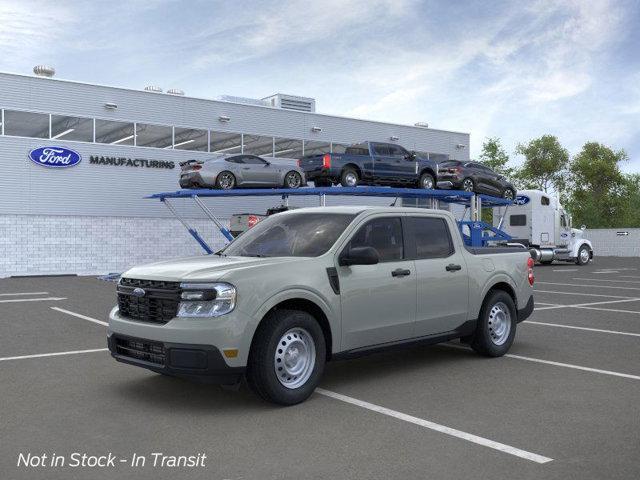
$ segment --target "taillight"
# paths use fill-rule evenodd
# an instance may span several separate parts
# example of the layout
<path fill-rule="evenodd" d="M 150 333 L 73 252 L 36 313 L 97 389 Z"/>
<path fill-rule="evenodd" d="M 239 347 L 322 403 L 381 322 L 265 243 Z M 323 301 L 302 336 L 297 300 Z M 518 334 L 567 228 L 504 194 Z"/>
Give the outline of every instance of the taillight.
<path fill-rule="evenodd" d="M 535 263 L 533 259 L 534 258 L 529 257 L 527 261 L 527 271 L 529 284 L 532 286 L 534 285 L 535 277 L 534 278 L 533 268 Z"/>
<path fill-rule="evenodd" d="M 200 170 L 202 167 L 202 165 L 196 164 L 191 167 L 192 170 Z"/>
<path fill-rule="evenodd" d="M 251 228 L 256 225 L 259 221 L 260 220 L 257 216 L 253 215 L 249 215 L 248 218 L 248 227 Z"/>
<path fill-rule="evenodd" d="M 331 155 L 329 154 L 324 154 L 323 157 L 323 168 L 327 168 L 327 169 L 331 167 Z"/>
<path fill-rule="evenodd" d="M 462 168 L 460 167 L 455 167 L 454 169 L 454 173 L 459 174 L 463 173 L 462 172 Z"/>
<path fill-rule="evenodd" d="M 303 166 L 301 164 L 301 159 L 298 159 L 297 162 L 298 167 L 299 167 Z"/>

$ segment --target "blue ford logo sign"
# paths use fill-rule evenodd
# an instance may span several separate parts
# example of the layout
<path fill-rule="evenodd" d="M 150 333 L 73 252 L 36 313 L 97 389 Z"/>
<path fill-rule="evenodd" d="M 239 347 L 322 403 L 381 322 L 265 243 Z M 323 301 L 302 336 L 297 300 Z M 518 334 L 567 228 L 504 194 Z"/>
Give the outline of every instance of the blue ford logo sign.
<path fill-rule="evenodd" d="M 517 205 L 526 205 L 528 202 L 529 204 L 530 199 L 528 196 L 524 195 L 517 195 L 515 201 L 513 202 Z"/>
<path fill-rule="evenodd" d="M 69 148 L 48 146 L 49 147 L 41 147 L 31 150 L 28 155 L 30 160 L 35 163 L 42 166 L 56 168 L 64 168 L 74 166 L 81 162 L 82 158 L 80 154 Z"/>
<path fill-rule="evenodd" d="M 132 295 L 136 297 L 144 297 L 146 293 L 146 292 L 144 289 L 140 288 L 136 288 L 132 291 Z"/>

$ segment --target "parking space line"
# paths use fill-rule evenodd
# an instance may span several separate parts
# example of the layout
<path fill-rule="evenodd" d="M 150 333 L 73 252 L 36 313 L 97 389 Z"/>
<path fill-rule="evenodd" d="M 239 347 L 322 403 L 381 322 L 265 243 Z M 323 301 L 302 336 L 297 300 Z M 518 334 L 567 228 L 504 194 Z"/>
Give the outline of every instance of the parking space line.
<path fill-rule="evenodd" d="M 566 368 L 579 370 L 594 373 L 598 373 L 618 377 L 627 378 L 635 380 L 640 380 L 640 376 L 619 372 L 599 369 L 577 365 L 541 359 L 513 354 L 505 354 L 504 357 L 517 359 L 527 361 Z M 471 351 L 470 347 L 448 343 L 444 343 L 439 345 L 451 348 L 462 350 Z"/>
<path fill-rule="evenodd" d="M 0 296 L 15 296 L 34 295 L 47 295 L 50 293 L 48 292 L 20 292 L 16 293 L 0 293 Z"/>
<path fill-rule="evenodd" d="M 578 284 L 560 283 L 554 282 L 536 281 L 537 284 L 557 285 L 564 286 L 588 287 L 591 288 L 609 288 L 625 290 L 640 290 L 640 287 L 625 287 L 606 285 L 590 285 Z"/>
<path fill-rule="evenodd" d="M 29 355 L 17 356 L 0 358 L 0 361 L 6 361 L 27 359 L 47 357 L 59 356 L 79 354 L 99 352 L 107 351 L 107 348 L 100 348 L 98 349 L 93 349 L 72 351 L 60 352 L 49 353 Z"/>
<path fill-rule="evenodd" d="M 108 326 L 108 322 L 103 321 L 67 310 L 61 308 L 55 307 L 49 307 L 53 310 L 63 313 L 92 322 L 98 324 L 106 326 Z"/>
<path fill-rule="evenodd" d="M 577 305 L 579 306 L 573 306 L 574 308 L 585 309 L 603 311 L 621 313 L 640 314 L 640 311 L 627 310 L 602 308 L 587 306 L 583 306 Z"/>
<path fill-rule="evenodd" d="M 605 279 L 599 278 L 595 279 L 591 278 L 587 278 L 573 277 L 572 280 L 585 281 L 597 281 L 608 282 L 617 283 L 632 284 L 636 284 L 640 283 L 640 281 L 624 280 Z"/>
<path fill-rule="evenodd" d="M 316 388 L 316 393 L 353 405 L 407 422 L 461 439 L 483 446 L 541 464 L 550 462 L 554 459 L 523 450 L 479 436 L 468 433 L 426 420 L 371 403 L 331 391 L 320 388 Z"/>
<path fill-rule="evenodd" d="M 550 323 L 533 321 L 527 320 L 521 323 L 536 325 L 555 327 L 587 331 L 600 333 L 617 334 L 619 335 L 634 336 L 640 337 L 640 333 L 623 332 L 617 331 L 576 326 Z"/>
<path fill-rule="evenodd" d="M 639 297 L 634 297 L 614 295 L 596 294 L 587 293 L 571 292 L 549 291 L 545 290 L 541 290 L 535 289 L 534 292 L 537 293 L 547 293 L 552 294 L 571 295 L 581 296 L 598 297 L 615 298 L 622 299 L 640 299 Z"/>
<path fill-rule="evenodd" d="M 0 303 L 12 303 L 24 302 L 47 301 L 56 301 L 65 300 L 68 298 L 64 297 L 42 297 L 44 298 L 40 298 L 18 299 L 4 299 L 0 300 Z"/>
<path fill-rule="evenodd" d="M 551 271 L 558 272 L 572 272 L 579 271 L 579 269 L 554 269 Z"/>

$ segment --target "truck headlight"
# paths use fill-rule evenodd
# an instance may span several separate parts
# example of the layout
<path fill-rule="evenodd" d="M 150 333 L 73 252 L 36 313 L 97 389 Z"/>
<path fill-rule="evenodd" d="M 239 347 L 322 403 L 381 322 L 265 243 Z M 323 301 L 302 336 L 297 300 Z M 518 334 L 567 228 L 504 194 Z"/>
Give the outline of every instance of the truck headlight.
<path fill-rule="evenodd" d="M 233 285 L 226 283 L 181 283 L 182 292 L 177 315 L 179 317 L 217 317 L 229 313 L 235 308 L 236 298 L 236 290 Z"/>

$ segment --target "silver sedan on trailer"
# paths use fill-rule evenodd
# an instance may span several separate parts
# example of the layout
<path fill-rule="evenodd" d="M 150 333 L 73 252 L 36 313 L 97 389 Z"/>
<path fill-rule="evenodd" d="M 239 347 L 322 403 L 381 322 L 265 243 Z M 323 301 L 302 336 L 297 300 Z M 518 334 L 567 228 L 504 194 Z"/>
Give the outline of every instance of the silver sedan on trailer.
<path fill-rule="evenodd" d="M 245 154 L 235 154 L 231 155 L 220 155 L 208 160 L 191 160 L 181 163 L 180 188 L 207 188 L 230 189 L 239 187 L 296 188 L 306 185 L 306 181 L 304 172 L 293 159 L 287 161 L 283 159 L 269 160 L 255 155 Z"/>

